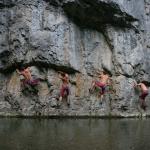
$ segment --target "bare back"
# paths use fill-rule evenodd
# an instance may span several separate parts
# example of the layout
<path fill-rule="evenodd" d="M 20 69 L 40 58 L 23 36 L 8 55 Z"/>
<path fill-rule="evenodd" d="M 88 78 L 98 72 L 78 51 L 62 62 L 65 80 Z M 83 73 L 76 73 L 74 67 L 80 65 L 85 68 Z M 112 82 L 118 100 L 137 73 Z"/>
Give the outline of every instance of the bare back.
<path fill-rule="evenodd" d="M 109 78 L 110 77 L 106 74 L 105 76 L 105 74 L 101 74 L 99 77 L 101 82 L 105 84 L 106 84 Z"/>
<path fill-rule="evenodd" d="M 143 91 L 147 91 L 148 89 L 144 83 L 140 83 L 139 85 L 142 91 L 143 93 Z"/>
<path fill-rule="evenodd" d="M 61 78 L 63 83 L 64 84 L 66 85 L 69 84 L 69 78 L 68 74 L 66 74 Z"/>

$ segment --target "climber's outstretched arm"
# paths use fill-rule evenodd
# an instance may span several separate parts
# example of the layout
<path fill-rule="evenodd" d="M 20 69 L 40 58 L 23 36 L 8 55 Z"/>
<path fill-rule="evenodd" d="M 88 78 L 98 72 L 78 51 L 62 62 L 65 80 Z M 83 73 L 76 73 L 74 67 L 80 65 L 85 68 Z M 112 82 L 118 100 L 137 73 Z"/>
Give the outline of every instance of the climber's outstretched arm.
<path fill-rule="evenodd" d="M 21 74 L 21 73 L 17 68 L 16 71 L 20 76 Z"/>

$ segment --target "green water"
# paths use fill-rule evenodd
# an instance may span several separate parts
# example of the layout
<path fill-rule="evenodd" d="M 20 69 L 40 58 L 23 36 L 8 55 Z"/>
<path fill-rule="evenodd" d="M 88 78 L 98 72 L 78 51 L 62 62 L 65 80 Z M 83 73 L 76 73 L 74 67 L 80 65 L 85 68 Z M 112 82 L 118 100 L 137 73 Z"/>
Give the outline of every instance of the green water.
<path fill-rule="evenodd" d="M 0 150 L 150 150 L 150 119 L 141 120 L 131 119 L 114 119 L 110 120 L 96 119 L 40 119 L 8 119 L 0 118 Z"/>

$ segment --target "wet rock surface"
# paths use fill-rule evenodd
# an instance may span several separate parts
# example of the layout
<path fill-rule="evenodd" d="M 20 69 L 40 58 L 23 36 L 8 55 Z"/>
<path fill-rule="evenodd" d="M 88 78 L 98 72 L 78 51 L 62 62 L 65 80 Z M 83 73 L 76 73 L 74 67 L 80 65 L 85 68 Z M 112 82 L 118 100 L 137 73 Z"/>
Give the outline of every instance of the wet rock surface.
<path fill-rule="evenodd" d="M 146 115 L 150 114 L 150 107 L 149 96 L 145 99 L 148 106 L 146 111 L 141 110 L 139 106 L 139 92 L 133 88 L 133 80 L 145 81 L 146 84 L 150 85 L 150 47 L 149 43 L 150 37 L 150 2 L 147 0 L 104 0 L 42 0 L 0 0 L 0 115 L 8 116 L 99 116 L 107 116 L 128 117 Z M 101 104 L 100 102 L 99 91 L 89 94 L 89 88 L 94 77 L 95 72 L 104 69 L 112 75 L 113 85 L 110 89 L 109 86 Z M 61 81 L 58 77 L 58 70 L 69 73 L 70 79 L 70 87 L 71 93 L 69 97 L 70 101 L 70 105 L 68 106 L 65 98 L 59 105 L 58 98 L 61 85 Z M 29 66 L 33 77 L 40 79 L 40 83 L 34 87 L 28 86 L 26 87 L 22 86 L 22 77 L 17 74 L 16 70 L 20 65 Z"/>

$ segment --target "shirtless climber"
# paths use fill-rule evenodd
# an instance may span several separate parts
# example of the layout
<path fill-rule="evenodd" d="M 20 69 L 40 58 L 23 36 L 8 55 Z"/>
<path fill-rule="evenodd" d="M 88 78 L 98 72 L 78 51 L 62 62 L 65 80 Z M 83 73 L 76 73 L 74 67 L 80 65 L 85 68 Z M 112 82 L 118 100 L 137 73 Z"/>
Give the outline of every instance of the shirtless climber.
<path fill-rule="evenodd" d="M 27 68 L 23 67 L 22 68 L 18 70 L 19 69 L 16 70 L 19 75 L 23 75 L 24 76 L 23 85 L 25 86 L 27 84 L 31 86 L 34 86 L 38 84 L 39 83 L 39 79 L 33 79 L 31 75 L 30 69 L 28 66 Z"/>
<path fill-rule="evenodd" d="M 63 72 L 59 71 L 59 77 L 62 81 L 62 85 L 60 91 L 60 95 L 59 100 L 61 103 L 62 99 L 62 98 L 66 97 L 67 99 L 67 104 L 70 105 L 70 102 L 68 97 L 70 93 L 69 84 L 69 78 L 68 74 Z"/>
<path fill-rule="evenodd" d="M 105 94 L 105 90 L 107 85 L 110 84 L 110 78 L 108 74 L 104 71 L 99 72 L 101 73 L 97 73 L 99 74 L 98 77 L 99 77 L 99 81 L 92 81 L 92 84 L 90 89 L 89 90 L 90 92 L 94 90 L 96 87 L 100 87 L 101 89 L 100 94 L 101 100 L 101 102 L 104 94 Z"/>
<path fill-rule="evenodd" d="M 140 97 L 139 95 L 140 100 L 140 104 L 142 109 L 146 110 L 146 106 L 147 108 L 145 101 L 146 96 L 148 96 L 148 90 L 147 86 L 143 83 L 142 82 L 140 83 L 136 84 L 138 83 L 134 83 L 134 87 L 138 87 L 136 86 L 140 87 L 141 93 Z"/>

